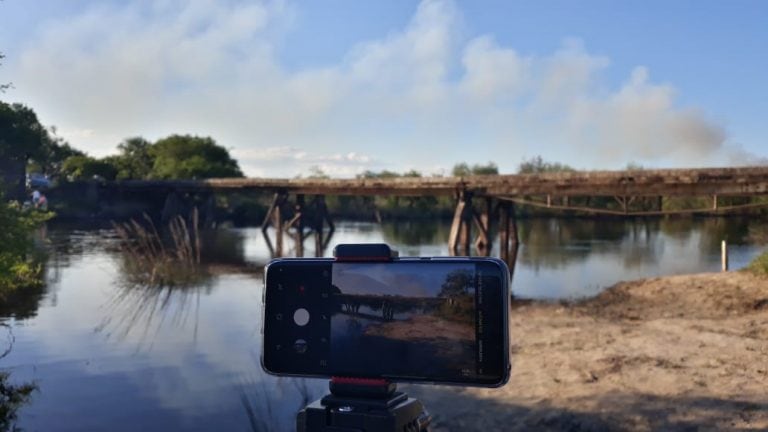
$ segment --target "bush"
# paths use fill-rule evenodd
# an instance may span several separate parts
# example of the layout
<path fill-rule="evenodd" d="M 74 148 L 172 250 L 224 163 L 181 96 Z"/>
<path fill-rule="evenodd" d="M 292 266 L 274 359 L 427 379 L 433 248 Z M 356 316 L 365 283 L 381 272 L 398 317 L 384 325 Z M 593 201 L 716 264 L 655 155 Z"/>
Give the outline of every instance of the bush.
<path fill-rule="evenodd" d="M 750 271 L 756 274 L 768 276 L 768 251 L 766 251 L 753 260 L 747 268 Z"/>
<path fill-rule="evenodd" d="M 9 204 L 5 203 L 0 195 L 0 253 L 0 302 L 4 301 L 9 293 L 17 289 L 34 286 L 41 284 L 42 267 L 30 258 L 33 245 L 30 235 L 42 223 L 52 217 L 52 213 L 22 210 L 18 205 L 13 203 Z"/>

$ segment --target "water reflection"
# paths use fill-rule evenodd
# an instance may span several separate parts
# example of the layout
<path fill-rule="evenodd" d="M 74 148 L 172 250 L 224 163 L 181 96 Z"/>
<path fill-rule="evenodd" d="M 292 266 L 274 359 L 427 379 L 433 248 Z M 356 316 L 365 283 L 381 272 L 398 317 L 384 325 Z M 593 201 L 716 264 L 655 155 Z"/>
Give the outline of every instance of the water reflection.
<path fill-rule="evenodd" d="M 198 335 L 201 296 L 210 295 L 216 283 L 216 276 L 222 274 L 238 274 L 252 275 L 256 281 L 260 280 L 263 266 L 247 264 L 245 257 L 244 237 L 238 231 L 218 230 L 207 230 L 199 232 L 199 260 L 192 261 L 171 259 L 160 262 L 154 257 L 145 257 L 125 246 L 125 239 L 110 250 L 115 257 L 118 272 L 110 298 L 104 306 L 104 320 L 96 327 L 97 332 L 123 339 L 136 334 L 139 343 L 151 347 L 155 336 L 163 326 L 169 326 L 181 334 L 191 333 L 194 342 Z"/>
<path fill-rule="evenodd" d="M 201 233 L 203 244 L 199 274 L 183 283 L 152 285 L 137 277 L 111 229 L 51 226 L 39 239 L 47 250 L 46 265 L 47 285 L 37 291 L 28 291 L 16 303 L 2 306 L 0 318 L 13 327 L 17 343 L 0 365 L 12 373 L 14 383 L 37 382 L 41 389 L 29 404 L 19 408 L 19 426 L 28 430 L 293 430 L 296 411 L 327 391 L 327 381 L 272 377 L 264 374 L 260 368 L 262 268 L 271 257 L 258 228 L 228 229 Z M 519 222 L 520 242 L 512 289 L 518 297 L 555 298 L 589 296 L 618 281 L 667 274 L 719 270 L 720 240 L 729 240 L 733 269 L 745 265 L 763 248 L 750 242 L 767 231 L 765 220 L 698 218 L 674 219 L 592 220 L 523 219 Z M 333 243 L 387 242 L 405 256 L 446 256 L 449 221 L 432 224 L 348 222 L 338 223 Z M 357 312 L 369 312 L 362 305 Z"/>

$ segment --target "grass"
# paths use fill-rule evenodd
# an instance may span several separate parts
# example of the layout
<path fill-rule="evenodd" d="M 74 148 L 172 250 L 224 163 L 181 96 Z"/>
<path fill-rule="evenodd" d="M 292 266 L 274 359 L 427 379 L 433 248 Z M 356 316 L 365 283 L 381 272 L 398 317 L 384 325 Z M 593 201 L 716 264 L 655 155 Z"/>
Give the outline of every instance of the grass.
<path fill-rule="evenodd" d="M 756 258 L 747 266 L 747 270 L 751 271 L 752 273 L 764 276 L 768 276 L 768 250 L 764 252 Z"/>
<path fill-rule="evenodd" d="M 129 258 L 130 273 L 138 283 L 149 286 L 188 285 L 193 284 L 197 278 L 200 267 L 201 241 L 198 229 L 198 214 L 196 208 L 189 223 L 180 216 L 173 219 L 169 224 L 166 231 L 168 235 L 163 237 L 155 227 L 150 218 L 145 215 L 147 224 L 143 225 L 135 220 L 125 223 L 112 223 L 115 231 L 121 240 L 125 251 Z"/>

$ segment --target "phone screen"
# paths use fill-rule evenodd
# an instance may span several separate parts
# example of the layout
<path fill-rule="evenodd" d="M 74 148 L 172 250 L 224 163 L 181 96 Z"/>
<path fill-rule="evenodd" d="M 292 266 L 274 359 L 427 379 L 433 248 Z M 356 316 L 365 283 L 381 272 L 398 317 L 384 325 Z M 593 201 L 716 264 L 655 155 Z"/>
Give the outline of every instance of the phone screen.
<path fill-rule="evenodd" d="M 506 319 L 507 298 L 505 268 L 492 260 L 401 260 L 389 263 L 300 261 L 283 260 L 268 267 L 265 315 L 265 339 L 264 366 L 271 372 L 298 375 L 373 376 L 401 380 L 498 385 L 505 379 L 508 365 Z"/>

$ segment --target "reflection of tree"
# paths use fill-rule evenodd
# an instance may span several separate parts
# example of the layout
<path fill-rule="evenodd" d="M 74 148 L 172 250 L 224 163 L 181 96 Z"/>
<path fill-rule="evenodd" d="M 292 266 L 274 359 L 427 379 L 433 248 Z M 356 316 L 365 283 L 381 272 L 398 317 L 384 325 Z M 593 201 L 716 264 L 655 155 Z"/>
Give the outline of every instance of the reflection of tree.
<path fill-rule="evenodd" d="M 394 319 L 395 315 L 419 310 L 425 312 L 436 309 L 439 305 L 443 303 L 443 300 L 432 297 L 408 297 L 388 295 L 366 295 L 344 294 L 335 294 L 334 298 L 337 304 L 336 311 L 349 315 L 375 320 L 379 320 L 390 321 Z M 377 314 L 365 313 L 360 311 L 362 305 Z"/>
<path fill-rule="evenodd" d="M 158 332 L 165 323 L 184 328 L 192 321 L 194 338 L 197 336 L 198 316 L 201 295 L 209 294 L 213 287 L 214 275 L 220 272 L 229 273 L 258 273 L 254 267 L 247 265 L 244 258 L 243 237 L 239 233 L 220 230 L 211 230 L 199 232 L 200 261 L 187 259 L 167 259 L 148 265 L 148 259 L 135 250 L 120 249 L 115 251 L 120 272 L 114 295 L 107 306 L 107 315 L 99 327 L 100 331 L 125 337 L 133 331 L 138 331 L 143 339 L 149 337 L 150 333 Z"/>
<path fill-rule="evenodd" d="M 550 268 L 558 268 L 565 267 L 574 262 L 586 261 L 591 254 L 600 253 L 617 253 L 617 248 L 630 236 L 637 238 L 645 237 L 647 243 L 650 239 L 649 231 L 646 226 L 642 233 L 637 232 L 636 228 L 639 222 L 616 219 L 529 219 L 521 221 L 519 225 L 521 240 L 524 246 L 523 252 L 519 256 L 520 262 L 532 266 L 537 270 L 541 267 Z"/>
<path fill-rule="evenodd" d="M 699 229 L 701 234 L 699 246 L 700 250 L 704 251 L 713 252 L 719 251 L 721 243 L 724 240 L 731 244 L 744 244 L 749 242 L 751 231 L 760 226 L 755 220 L 751 221 L 747 218 L 732 217 L 728 218 L 708 218 L 702 219 L 700 223 L 696 224 Z"/>
<path fill-rule="evenodd" d="M 180 268 L 176 270 L 169 268 L 165 270 L 165 276 L 161 279 L 149 278 L 143 268 L 137 265 L 131 254 L 123 254 L 120 258 L 120 277 L 114 294 L 106 308 L 107 314 L 97 330 L 123 337 L 127 337 L 135 329 L 140 333 L 142 340 L 159 331 L 166 322 L 179 327 L 185 327 L 189 321 L 191 309 L 194 305 L 193 324 L 193 335 L 197 337 L 197 325 L 201 293 L 209 294 L 212 287 L 212 276 L 202 266 L 192 271 L 187 268 Z"/>
<path fill-rule="evenodd" d="M 0 371 L 0 431 L 15 431 L 19 430 L 15 425 L 18 409 L 29 402 L 32 393 L 37 389 L 37 385 L 27 383 L 18 385 L 10 383 L 10 373 L 5 371 Z M 0 327 L 7 329 L 8 333 L 8 346 L 0 355 L 0 359 L 4 358 L 11 352 L 15 338 L 9 325 L 4 323 L 0 323 Z"/>
<path fill-rule="evenodd" d="M 431 220 L 413 220 L 411 221 L 402 221 L 386 222 L 382 224 L 382 234 L 385 241 L 391 244 L 398 244 L 410 246 L 418 246 L 426 244 L 442 244 L 448 236 L 449 225 Z"/>

